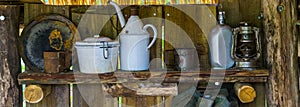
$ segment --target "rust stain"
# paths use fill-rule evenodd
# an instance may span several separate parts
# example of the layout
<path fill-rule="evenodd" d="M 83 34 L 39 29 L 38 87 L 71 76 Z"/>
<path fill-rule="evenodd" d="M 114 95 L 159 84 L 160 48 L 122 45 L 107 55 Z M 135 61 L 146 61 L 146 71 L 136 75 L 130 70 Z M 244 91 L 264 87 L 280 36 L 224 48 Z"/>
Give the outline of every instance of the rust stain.
<path fill-rule="evenodd" d="M 61 35 L 60 31 L 59 31 L 56 29 L 51 32 L 49 37 L 48 37 L 50 45 L 50 47 L 55 49 L 56 50 L 61 50 L 61 49 L 63 45 L 62 35 Z"/>
<path fill-rule="evenodd" d="M 75 37 L 79 36 L 77 34 L 77 30 L 76 26 L 72 25 L 69 25 L 70 30 L 74 32 L 71 34 L 69 39 L 64 42 L 64 45 L 65 49 L 71 49 L 72 48 Z"/>

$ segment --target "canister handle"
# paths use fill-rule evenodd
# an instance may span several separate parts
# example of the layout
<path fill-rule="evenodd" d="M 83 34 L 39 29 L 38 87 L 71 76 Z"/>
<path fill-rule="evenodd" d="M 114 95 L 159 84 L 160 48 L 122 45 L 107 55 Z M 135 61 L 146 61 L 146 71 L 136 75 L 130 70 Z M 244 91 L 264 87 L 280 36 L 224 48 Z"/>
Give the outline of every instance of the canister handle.
<path fill-rule="evenodd" d="M 108 59 L 108 42 L 106 41 L 101 41 L 101 42 L 103 45 L 103 57 L 106 59 Z"/>
<path fill-rule="evenodd" d="M 147 28 L 150 27 L 153 29 L 154 35 L 152 40 L 148 46 L 147 49 L 148 49 L 155 43 L 157 36 L 157 30 L 155 26 L 151 24 L 146 24 L 143 28 L 144 31 L 147 31 Z"/>

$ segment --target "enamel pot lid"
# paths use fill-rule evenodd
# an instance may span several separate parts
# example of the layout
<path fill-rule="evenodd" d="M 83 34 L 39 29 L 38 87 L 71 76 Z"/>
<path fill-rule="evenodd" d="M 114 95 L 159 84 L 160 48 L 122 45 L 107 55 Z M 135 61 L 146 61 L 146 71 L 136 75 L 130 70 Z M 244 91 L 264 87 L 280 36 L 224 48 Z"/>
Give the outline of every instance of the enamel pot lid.
<path fill-rule="evenodd" d="M 112 41 L 110 38 L 106 37 L 99 37 L 98 35 L 94 35 L 94 37 L 90 37 L 85 39 L 82 41 L 76 42 L 75 45 L 77 47 L 88 47 L 92 46 L 99 47 L 107 47 L 112 48 L 110 47 L 115 47 L 119 46 L 119 42 L 117 41 Z"/>

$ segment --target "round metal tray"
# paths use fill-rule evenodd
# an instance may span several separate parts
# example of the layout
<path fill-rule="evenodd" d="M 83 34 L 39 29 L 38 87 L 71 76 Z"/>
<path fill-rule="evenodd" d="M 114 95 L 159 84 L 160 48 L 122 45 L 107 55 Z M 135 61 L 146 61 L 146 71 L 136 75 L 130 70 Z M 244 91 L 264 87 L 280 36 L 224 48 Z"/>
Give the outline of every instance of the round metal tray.
<path fill-rule="evenodd" d="M 44 70 L 44 63 L 43 52 L 46 51 L 66 51 L 71 50 L 75 41 L 75 38 L 79 37 L 78 34 L 79 36 L 76 26 L 68 19 L 62 16 L 55 14 L 49 14 L 47 15 L 43 15 L 39 16 L 24 28 L 23 30 L 19 41 L 21 45 L 19 51 L 20 49 L 20 54 L 24 62 L 31 70 L 39 72 L 43 72 Z"/>

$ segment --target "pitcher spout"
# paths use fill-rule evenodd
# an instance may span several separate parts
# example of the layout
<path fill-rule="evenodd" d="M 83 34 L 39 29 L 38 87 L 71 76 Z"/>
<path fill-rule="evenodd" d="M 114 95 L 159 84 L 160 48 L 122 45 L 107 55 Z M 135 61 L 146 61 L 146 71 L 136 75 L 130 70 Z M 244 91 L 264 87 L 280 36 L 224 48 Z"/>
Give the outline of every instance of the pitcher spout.
<path fill-rule="evenodd" d="M 114 6 L 116 10 L 118 17 L 120 21 L 120 22 L 122 29 L 125 25 L 126 24 L 125 19 L 119 6 L 114 2 L 110 0 L 111 1 L 108 1 L 110 5 Z"/>

